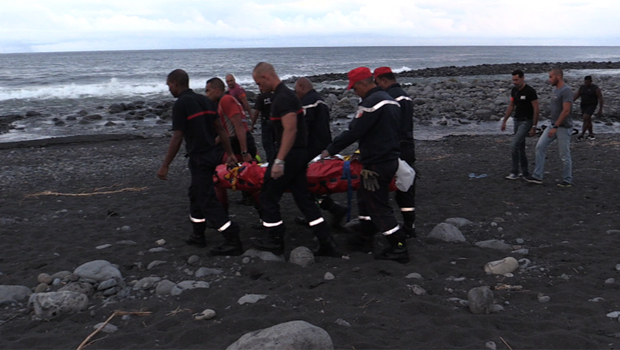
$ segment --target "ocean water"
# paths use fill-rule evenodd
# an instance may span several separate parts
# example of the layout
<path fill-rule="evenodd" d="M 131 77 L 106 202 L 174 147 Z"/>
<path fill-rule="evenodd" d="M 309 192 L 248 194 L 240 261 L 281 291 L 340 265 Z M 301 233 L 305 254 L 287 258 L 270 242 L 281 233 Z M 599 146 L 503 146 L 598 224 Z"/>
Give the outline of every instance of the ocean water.
<path fill-rule="evenodd" d="M 0 54 L 0 115 L 23 114 L 28 111 L 37 111 L 49 117 L 62 117 L 83 109 L 88 110 L 118 102 L 171 100 L 165 82 L 166 74 L 179 67 L 189 72 L 191 88 L 202 91 L 206 80 L 214 76 L 223 77 L 228 73 L 234 73 L 238 81 L 246 90 L 257 92 L 257 88 L 251 77 L 251 72 L 256 63 L 265 61 L 273 64 L 281 78 L 328 73 L 342 73 L 359 66 L 366 66 L 373 69 L 379 66 L 390 66 L 396 71 L 447 66 L 466 66 L 484 64 L 577 61 L 620 61 L 620 47 L 561 47 L 485 46 L 451 47 L 357 47 L 221 49 L 133 51 Z M 17 138 L 25 139 L 54 134 L 42 121 L 40 125 L 22 125 L 21 135 L 0 135 L 0 143 Z M 332 81 L 319 86 L 345 87 L 346 81 Z"/>

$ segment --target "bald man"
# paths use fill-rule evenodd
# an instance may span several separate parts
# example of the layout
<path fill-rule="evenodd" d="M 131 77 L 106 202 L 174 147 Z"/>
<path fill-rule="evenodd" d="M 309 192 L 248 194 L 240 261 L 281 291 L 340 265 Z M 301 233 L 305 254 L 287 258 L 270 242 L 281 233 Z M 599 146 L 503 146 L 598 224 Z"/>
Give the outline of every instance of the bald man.
<path fill-rule="evenodd" d="M 261 217 L 267 236 L 254 242 L 255 248 L 283 255 L 284 249 L 284 242 L 285 226 L 281 216 L 279 202 L 284 192 L 288 189 L 293 196 L 296 204 L 305 217 L 319 242 L 319 248 L 313 254 L 323 256 L 342 257 L 343 255 L 338 248 L 308 189 L 307 177 L 306 175 L 308 155 L 307 148 L 308 143 L 307 128 L 301 103 L 298 97 L 281 81 L 272 65 L 261 61 L 253 70 L 253 78 L 259 87 L 260 91 L 267 92 L 273 91 L 271 120 L 274 126 L 276 155 L 274 161 L 270 163 L 265 173 L 264 182 L 260 195 Z"/>
<path fill-rule="evenodd" d="M 302 77 L 297 80 L 295 84 L 295 93 L 301 101 L 308 129 L 308 163 L 317 156 L 330 144 L 332 140 L 330 128 L 330 115 L 329 108 L 319 93 L 314 89 L 312 84 L 309 79 Z M 328 195 L 321 195 L 314 198 L 322 209 L 328 211 L 332 215 L 331 228 L 342 230 L 343 228 L 341 223 L 345 216 L 347 211 L 346 207 L 338 204 Z M 295 220 L 297 224 L 307 225 L 307 221 L 302 217 L 297 217 Z"/>
<path fill-rule="evenodd" d="M 228 89 L 227 93 L 234 97 L 243 107 L 244 111 L 247 112 L 247 116 L 250 117 L 252 116 L 250 107 L 247 98 L 246 92 L 240 85 L 236 83 L 236 80 L 233 74 L 226 74 L 225 78 Z M 245 120 L 245 115 L 244 118 Z"/>

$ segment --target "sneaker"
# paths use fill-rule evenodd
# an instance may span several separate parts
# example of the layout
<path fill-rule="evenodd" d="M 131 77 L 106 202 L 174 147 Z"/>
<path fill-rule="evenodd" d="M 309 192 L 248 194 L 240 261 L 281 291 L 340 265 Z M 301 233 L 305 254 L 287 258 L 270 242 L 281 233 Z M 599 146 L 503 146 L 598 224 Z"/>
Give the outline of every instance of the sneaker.
<path fill-rule="evenodd" d="M 592 134 L 589 135 L 585 138 L 588 140 L 595 140 L 595 136 Z"/>
<path fill-rule="evenodd" d="M 524 180 L 528 182 L 529 183 L 538 184 L 542 184 L 542 180 L 537 179 L 531 176 L 527 176 L 529 177 L 524 177 Z"/>
<path fill-rule="evenodd" d="M 562 181 L 562 182 L 557 184 L 558 188 L 559 187 L 565 188 L 572 187 L 572 184 L 566 181 Z"/>
<path fill-rule="evenodd" d="M 514 173 L 510 173 L 509 175 L 504 178 L 510 180 L 515 180 L 519 178 L 519 175 L 518 175 Z"/>

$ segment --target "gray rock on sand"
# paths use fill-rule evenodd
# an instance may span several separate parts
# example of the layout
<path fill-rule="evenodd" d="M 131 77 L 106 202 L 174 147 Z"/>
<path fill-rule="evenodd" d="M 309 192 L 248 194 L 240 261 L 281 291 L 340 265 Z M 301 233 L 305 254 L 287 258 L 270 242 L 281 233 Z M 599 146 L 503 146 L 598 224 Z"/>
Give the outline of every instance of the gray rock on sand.
<path fill-rule="evenodd" d="M 289 262 L 300 266 L 305 267 L 309 266 L 315 263 L 314 255 L 310 249 L 304 246 L 300 246 L 292 250 L 289 258 Z"/>
<path fill-rule="evenodd" d="M 502 241 L 495 239 L 491 239 L 493 240 L 489 240 L 477 242 L 476 241 L 475 245 L 481 248 L 485 248 L 490 249 L 505 251 L 512 251 L 513 247 L 510 245 Z"/>
<path fill-rule="evenodd" d="M 493 293 L 488 286 L 481 286 L 483 287 L 472 288 L 468 293 L 468 303 L 470 311 L 475 314 L 489 314 L 493 310 L 494 298 Z"/>
<path fill-rule="evenodd" d="M 57 291 L 66 291 L 75 292 L 79 293 L 84 294 L 90 297 L 94 294 L 94 287 L 92 284 L 84 282 L 73 282 L 64 286 Z"/>
<path fill-rule="evenodd" d="M 68 291 L 64 291 L 60 292 L 38 293 L 31 295 L 27 305 L 31 306 L 34 309 L 35 315 L 46 320 L 52 319 L 62 315 L 75 313 L 84 310 L 88 307 L 88 298 L 85 294 Z"/>
<path fill-rule="evenodd" d="M 199 278 L 211 275 L 219 275 L 223 273 L 224 272 L 220 269 L 215 269 L 211 268 L 201 267 L 195 272 L 195 276 Z"/>
<path fill-rule="evenodd" d="M 254 257 L 256 257 L 264 261 L 282 262 L 286 262 L 283 256 L 279 256 L 274 254 L 270 252 L 257 250 L 257 249 L 252 248 L 244 252 L 243 256 Z"/>
<path fill-rule="evenodd" d="M 429 233 L 428 237 L 437 239 L 448 242 L 465 242 L 466 240 L 460 230 L 455 226 L 451 224 L 445 223 L 440 223 L 433 228 L 433 230 Z"/>
<path fill-rule="evenodd" d="M 25 286 L 15 285 L 0 285 L 0 305 L 5 303 L 16 302 L 23 300 L 30 296 L 32 293 L 31 289 Z"/>
<path fill-rule="evenodd" d="M 470 225 L 474 224 L 469 220 L 464 218 L 449 218 L 444 221 L 444 222 L 450 224 L 451 224 L 457 227 L 461 227 Z"/>
<path fill-rule="evenodd" d="M 304 321 L 290 321 L 264 329 L 248 333 L 244 335 L 234 343 L 227 347 L 227 350 L 258 350 L 262 349 L 267 350 L 309 350 L 318 349 L 329 350 L 334 349 L 332 340 L 328 333 L 323 329 L 313 325 Z"/>
<path fill-rule="evenodd" d="M 238 300 L 238 304 L 240 305 L 247 304 L 245 303 L 253 304 L 267 297 L 267 295 L 251 294 L 246 294 Z"/>
<path fill-rule="evenodd" d="M 156 294 L 161 296 L 163 295 L 167 295 L 171 294 L 172 289 L 177 285 L 173 282 L 168 280 L 164 280 L 156 284 L 157 285 L 155 290 Z"/>
<path fill-rule="evenodd" d="M 174 296 L 180 295 L 183 291 L 187 290 L 203 288 L 209 288 L 209 285 L 210 286 L 208 282 L 200 281 L 195 281 L 190 280 L 186 281 L 183 281 L 179 283 L 173 287 L 170 294 Z"/>
<path fill-rule="evenodd" d="M 84 264 L 80 266 L 75 269 L 74 274 L 78 275 L 81 278 L 89 279 L 101 282 L 114 278 L 120 285 L 124 285 L 122 275 L 118 268 L 113 265 L 109 262 L 105 260 L 96 260 Z"/>

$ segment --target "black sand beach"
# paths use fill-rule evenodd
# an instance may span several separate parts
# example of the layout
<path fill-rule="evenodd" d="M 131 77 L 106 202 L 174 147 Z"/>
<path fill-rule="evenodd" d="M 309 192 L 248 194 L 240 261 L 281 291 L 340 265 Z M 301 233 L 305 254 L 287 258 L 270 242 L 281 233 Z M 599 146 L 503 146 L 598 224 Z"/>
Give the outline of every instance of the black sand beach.
<path fill-rule="evenodd" d="M 152 275 L 178 282 L 196 278 L 187 274 L 201 267 L 222 269 L 222 274 L 199 278 L 210 283 L 210 288 L 186 291 L 179 296 L 158 297 L 151 291 L 134 293 L 123 299 L 92 297 L 87 311 L 47 321 L 34 320 L 24 302 L 0 307 L 0 349 L 66 349 L 75 348 L 116 310 L 152 312 L 148 315 L 111 320 L 120 330 L 110 334 L 97 334 L 87 349 L 224 349 L 245 333 L 293 320 L 304 320 L 329 332 L 336 349 L 483 349 L 490 340 L 500 349 L 598 349 L 619 347 L 620 323 L 605 314 L 620 310 L 619 289 L 620 238 L 618 172 L 620 144 L 615 134 L 597 135 L 597 140 L 573 144 L 574 187 L 557 188 L 561 170 L 555 144 L 549 150 L 544 185 L 505 180 L 510 165 L 509 134 L 497 136 L 464 136 L 416 142 L 420 178 L 417 185 L 417 238 L 408 241 L 412 261 L 407 264 L 374 260 L 369 254 L 351 253 L 351 259 L 318 258 L 315 264 L 306 268 L 288 263 L 264 262 L 256 258 L 245 264 L 242 257 L 207 257 L 206 250 L 184 245 L 188 232 L 186 188 L 190 177 L 181 156 L 173 163 L 167 183 L 157 179 L 156 172 L 170 140 L 158 138 L 71 143 L 0 149 L 0 247 L 0 285 L 22 285 L 35 288 L 38 274 L 72 270 L 84 263 L 101 258 L 117 265 L 127 283 Z M 489 286 L 503 312 L 475 316 L 455 299 L 467 300 L 467 291 L 478 286 Z M 287 194 L 282 205 L 287 230 L 287 252 L 299 245 L 314 247 L 310 231 L 292 222 L 298 212 Z M 447 218 L 466 218 L 474 224 L 460 228 L 468 242 L 448 243 L 427 239 L 428 232 Z M 513 277 L 486 275 L 483 265 L 508 256 L 529 259 L 529 268 L 516 270 Z M 242 239 L 247 250 L 255 233 L 250 227 L 258 218 L 249 206 L 231 205 L 231 215 L 242 227 Z M 473 243 L 495 238 L 528 251 L 528 255 L 480 248 Z M 238 305 L 237 300 L 246 294 L 263 294 L 268 297 L 253 304 Z M 218 312 L 213 320 L 195 321 L 191 315 L 207 308 Z M 530 138 L 527 145 L 531 164 L 536 138 Z M 150 253 L 161 238 L 167 251 Z M 167 262 L 148 271 L 145 267 L 156 259 Z M 201 257 L 196 266 L 187 264 L 191 254 Z M 413 294 L 414 284 L 426 290 L 427 294 Z M 348 234 L 339 232 L 336 239 L 343 243 Z M 421 279 L 404 278 L 411 273 L 420 273 Z M 214 231 L 210 231 L 212 242 L 220 239 Z M 471 173 L 488 175 L 481 178 L 469 178 Z M 338 193 L 335 198 L 344 203 L 346 196 Z M 539 296 L 549 296 L 549 302 L 539 302 Z M 116 244 L 131 239 L 136 245 Z M 102 244 L 112 244 L 108 249 L 95 249 Z M 327 271 L 336 277 L 325 281 Z M 350 326 L 335 323 L 339 318 Z M 230 199 L 241 198 L 235 192 Z"/>

